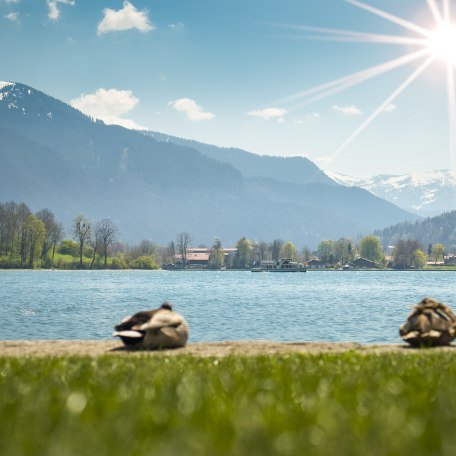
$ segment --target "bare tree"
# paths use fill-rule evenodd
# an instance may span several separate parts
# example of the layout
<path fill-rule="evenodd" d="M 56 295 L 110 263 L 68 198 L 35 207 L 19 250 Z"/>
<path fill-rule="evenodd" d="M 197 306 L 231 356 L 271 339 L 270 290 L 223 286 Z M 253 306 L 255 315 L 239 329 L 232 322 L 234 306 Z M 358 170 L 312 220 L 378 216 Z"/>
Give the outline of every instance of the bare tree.
<path fill-rule="evenodd" d="M 86 216 L 82 215 L 78 215 L 73 222 L 72 228 L 73 238 L 79 242 L 79 268 L 82 269 L 83 248 L 86 242 L 90 239 L 91 231 L 91 224 L 89 220 Z"/>
<path fill-rule="evenodd" d="M 95 228 L 95 237 L 99 236 L 100 244 L 104 258 L 104 267 L 106 268 L 107 264 L 107 260 L 108 250 L 109 246 L 113 244 L 116 240 L 117 232 L 117 228 L 111 220 L 112 219 L 107 218 L 102 220 L 98 222 Z"/>
<path fill-rule="evenodd" d="M 56 247 L 58 243 L 62 241 L 64 237 L 64 229 L 62 224 L 60 223 L 54 225 L 52 230 L 50 234 L 50 241 L 52 245 L 52 258 L 54 261 L 55 251 Z"/>
<path fill-rule="evenodd" d="M 187 263 L 187 251 L 188 245 L 192 242 L 192 238 L 190 234 L 186 232 L 182 232 L 177 236 L 176 241 L 176 246 L 179 253 L 181 255 L 183 268 L 184 267 L 186 267 Z"/>

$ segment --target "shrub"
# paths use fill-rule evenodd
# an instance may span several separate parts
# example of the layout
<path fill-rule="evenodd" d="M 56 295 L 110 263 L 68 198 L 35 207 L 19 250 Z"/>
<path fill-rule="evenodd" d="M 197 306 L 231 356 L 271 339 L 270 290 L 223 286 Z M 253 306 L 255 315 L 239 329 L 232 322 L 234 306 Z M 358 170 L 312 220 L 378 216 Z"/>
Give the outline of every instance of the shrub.
<path fill-rule="evenodd" d="M 135 269 L 141 269 L 154 270 L 159 268 L 158 264 L 155 257 L 153 256 L 141 256 L 130 262 L 130 268 Z"/>

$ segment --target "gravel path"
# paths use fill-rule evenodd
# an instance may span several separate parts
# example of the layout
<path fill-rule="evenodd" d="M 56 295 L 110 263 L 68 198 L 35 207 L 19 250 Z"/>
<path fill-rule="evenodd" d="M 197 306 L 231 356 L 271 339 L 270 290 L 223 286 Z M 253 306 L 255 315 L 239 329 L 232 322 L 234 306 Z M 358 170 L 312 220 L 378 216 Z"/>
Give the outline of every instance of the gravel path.
<path fill-rule="evenodd" d="M 411 349 L 404 345 L 364 345 L 356 343 L 317 343 L 295 342 L 288 343 L 267 341 L 248 341 L 201 343 L 191 343 L 184 348 L 171 350 L 151 351 L 126 350 L 117 340 L 98 340 L 72 341 L 68 340 L 48 341 L 39 340 L 31 341 L 24 341 L 0 341 L 0 357 L 15 357 L 32 356 L 36 357 L 51 356 L 98 356 L 102 355 L 123 356 L 136 356 L 145 354 L 151 356 L 163 356 L 188 355 L 204 357 L 212 356 L 217 357 L 232 355 L 241 355 L 245 356 L 266 355 L 300 353 L 305 354 L 338 353 L 353 351 L 360 353 L 388 353 L 392 352 L 408 354 L 417 353 L 423 351 Z M 426 351 L 443 351 L 456 352 L 456 345 L 434 349 Z"/>

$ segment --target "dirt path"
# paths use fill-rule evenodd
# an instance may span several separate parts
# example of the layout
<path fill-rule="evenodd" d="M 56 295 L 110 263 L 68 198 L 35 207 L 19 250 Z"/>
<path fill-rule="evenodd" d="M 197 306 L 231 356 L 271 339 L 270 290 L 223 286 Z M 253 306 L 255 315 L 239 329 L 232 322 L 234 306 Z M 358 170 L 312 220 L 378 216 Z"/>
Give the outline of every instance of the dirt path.
<path fill-rule="evenodd" d="M 79 341 L 61 340 L 57 341 L 0 341 L 0 357 L 45 356 L 98 356 L 102 355 L 125 356 L 136 356 L 146 354 L 150 356 L 162 356 L 189 355 L 205 357 L 211 356 L 220 357 L 231 355 L 239 355 L 250 356 L 298 353 L 309 354 L 332 353 L 341 353 L 349 351 L 355 351 L 361 353 L 380 353 L 399 352 L 407 354 L 417 353 L 421 350 L 413 350 L 404 345 L 365 345 L 354 343 L 307 343 L 303 342 L 285 343 L 266 341 L 219 342 L 211 343 L 192 343 L 181 349 L 156 351 L 137 351 L 125 350 L 120 342 L 112 340 L 98 341 L 93 340 Z M 448 351 L 456 353 L 456 346 L 433 349 L 431 351 Z"/>

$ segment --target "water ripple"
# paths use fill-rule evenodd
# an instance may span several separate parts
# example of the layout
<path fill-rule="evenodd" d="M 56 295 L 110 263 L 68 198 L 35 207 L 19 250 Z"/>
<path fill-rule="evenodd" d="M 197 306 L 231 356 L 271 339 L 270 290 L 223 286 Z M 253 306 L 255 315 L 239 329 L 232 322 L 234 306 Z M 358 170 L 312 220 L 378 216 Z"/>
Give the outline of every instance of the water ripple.
<path fill-rule="evenodd" d="M 2 320 L 0 339 L 105 339 L 109 337 L 114 324 L 124 317 L 137 311 L 155 307 L 164 300 L 170 300 L 189 322 L 192 341 L 210 341 L 256 339 L 267 339 L 279 341 L 347 341 L 388 343 L 399 341 L 398 328 L 404 321 L 412 305 L 427 295 L 454 306 L 456 284 L 454 272 L 309 272 L 305 274 L 283 274 L 239 272 L 112 271 L 0 271 L 0 313 Z"/>

